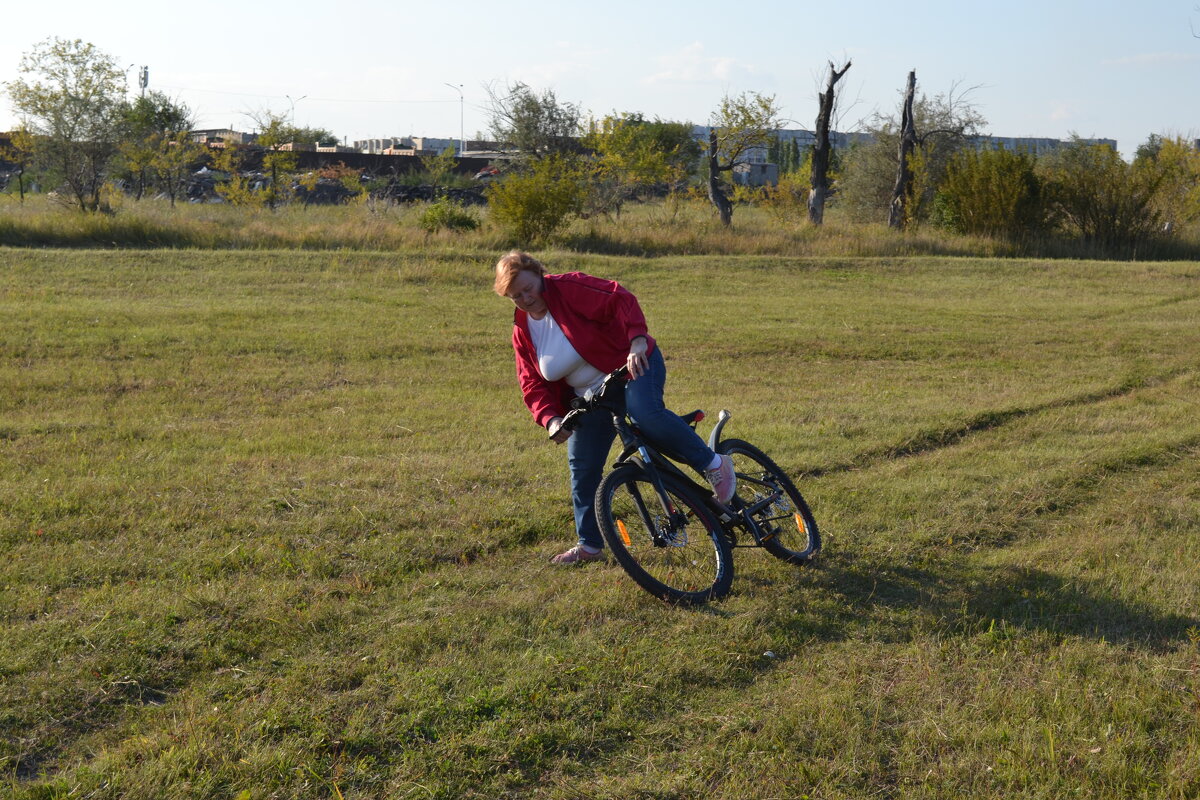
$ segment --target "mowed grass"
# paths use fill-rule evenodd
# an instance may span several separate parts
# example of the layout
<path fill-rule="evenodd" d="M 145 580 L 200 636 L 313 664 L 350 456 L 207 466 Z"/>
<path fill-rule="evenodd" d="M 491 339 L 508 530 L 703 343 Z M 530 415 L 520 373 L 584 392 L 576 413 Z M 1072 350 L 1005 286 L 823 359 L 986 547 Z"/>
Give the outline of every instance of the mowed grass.
<path fill-rule="evenodd" d="M 509 343 L 511 307 L 489 291 L 494 252 L 385 253 L 25 251 L 0 249 L 0 763 L 7 793 L 17 798 L 526 798 L 1197 797 L 1200 793 L 1200 467 L 1199 264 L 960 259 L 616 258 L 545 252 L 550 265 L 618 278 L 638 294 L 669 361 L 668 403 L 680 410 L 730 408 L 729 434 L 758 443 L 798 477 L 827 538 L 817 566 L 796 570 L 755 549 L 736 550 L 734 593 L 705 609 L 673 609 L 642 592 L 614 565 L 556 570 L 545 560 L 572 540 L 564 450 L 547 443 L 519 401 Z"/>

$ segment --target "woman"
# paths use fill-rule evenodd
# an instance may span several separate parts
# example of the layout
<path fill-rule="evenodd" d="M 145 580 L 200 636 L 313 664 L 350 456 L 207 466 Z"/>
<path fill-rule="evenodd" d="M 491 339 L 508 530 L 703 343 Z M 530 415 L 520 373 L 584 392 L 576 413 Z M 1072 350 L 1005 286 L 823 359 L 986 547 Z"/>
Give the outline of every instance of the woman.
<path fill-rule="evenodd" d="M 603 559 L 603 542 L 594 513 L 595 496 L 615 434 L 611 419 L 605 414 L 588 414 L 573 432 L 560 427 L 571 397 L 599 387 L 608 373 L 627 365 L 631 377 L 626 386 L 626 406 L 630 417 L 654 444 L 677 455 L 707 478 L 719 502 L 728 504 L 736 484 L 731 458 L 715 454 L 683 419 L 663 407 L 665 363 L 635 297 L 619 284 L 582 273 L 546 274 L 543 264 L 525 252 L 513 250 L 496 263 L 495 292 L 516 304 L 512 337 L 518 377 L 525 403 L 536 421 L 556 443 L 567 442 L 577 544 L 550 559 L 556 564 L 575 564 Z"/>

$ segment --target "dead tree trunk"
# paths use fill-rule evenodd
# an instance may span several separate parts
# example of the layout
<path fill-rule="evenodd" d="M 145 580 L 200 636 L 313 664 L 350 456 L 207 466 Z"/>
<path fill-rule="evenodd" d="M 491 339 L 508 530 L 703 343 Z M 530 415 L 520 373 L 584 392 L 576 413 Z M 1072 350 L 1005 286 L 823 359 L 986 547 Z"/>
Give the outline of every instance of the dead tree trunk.
<path fill-rule="evenodd" d="M 718 211 L 720 219 L 723 225 L 727 226 L 731 224 L 733 209 L 732 203 L 722 190 L 719 179 L 722 168 L 719 163 L 718 138 L 716 129 L 710 129 L 708 162 L 709 166 L 708 192 L 709 198 Z"/>
<path fill-rule="evenodd" d="M 912 176 L 910 158 L 916 146 L 916 137 L 913 110 L 916 80 L 914 70 L 909 72 L 903 108 L 898 152 L 899 162 L 896 181 L 893 189 L 889 213 L 889 227 L 895 229 L 905 227 L 907 201 L 911 190 Z"/>
<path fill-rule="evenodd" d="M 819 111 L 816 123 L 816 140 L 812 151 L 811 186 L 808 204 L 808 217 L 811 223 L 817 225 L 822 224 L 824 208 L 829 190 L 828 174 L 831 151 L 829 132 L 834 105 L 834 86 L 850 67 L 852 62 L 848 61 L 840 71 L 835 69 L 833 62 L 829 63 L 830 73 L 827 90 L 819 95 Z"/>

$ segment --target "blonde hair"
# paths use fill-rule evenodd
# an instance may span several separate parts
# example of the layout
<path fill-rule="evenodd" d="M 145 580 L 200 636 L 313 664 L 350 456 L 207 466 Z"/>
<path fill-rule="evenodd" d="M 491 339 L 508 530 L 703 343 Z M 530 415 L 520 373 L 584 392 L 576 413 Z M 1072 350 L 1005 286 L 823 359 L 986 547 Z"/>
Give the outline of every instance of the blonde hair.
<path fill-rule="evenodd" d="M 495 269 L 496 274 L 494 289 L 498 295 L 506 296 L 509 288 L 520 272 L 529 271 L 540 277 L 545 275 L 544 265 L 534 257 L 520 250 L 513 250 L 498 260 Z"/>

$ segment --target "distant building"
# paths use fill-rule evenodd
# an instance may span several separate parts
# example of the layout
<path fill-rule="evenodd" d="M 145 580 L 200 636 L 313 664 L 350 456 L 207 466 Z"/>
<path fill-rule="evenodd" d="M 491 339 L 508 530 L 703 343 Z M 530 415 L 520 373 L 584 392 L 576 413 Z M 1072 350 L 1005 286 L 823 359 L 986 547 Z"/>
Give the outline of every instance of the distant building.
<path fill-rule="evenodd" d="M 415 150 L 422 151 L 431 151 L 437 154 L 441 154 L 452 148 L 457 152 L 459 148 L 458 140 L 453 139 L 426 137 L 411 137 L 412 146 Z"/>
<path fill-rule="evenodd" d="M 774 136 L 782 143 L 790 144 L 794 140 L 801 150 L 815 146 L 817 137 L 815 132 L 803 129 L 782 129 L 775 131 Z M 829 131 L 830 145 L 836 150 L 847 149 L 857 144 L 868 143 L 874 138 L 869 134 L 858 132 L 847 132 Z"/>
<path fill-rule="evenodd" d="M 440 154 L 451 147 L 457 148 L 455 140 L 427 137 L 388 137 L 357 140 L 353 143 L 353 149 L 358 152 L 385 155 L 431 156 Z"/>
<path fill-rule="evenodd" d="M 437 155 L 435 151 L 419 150 L 414 147 L 401 145 L 397 147 L 391 147 L 384 150 L 379 154 L 387 156 L 420 156 L 425 157 Z"/>
<path fill-rule="evenodd" d="M 734 181 L 740 184 L 754 186 L 773 185 L 778 182 L 779 173 L 778 166 L 768 161 L 768 148 L 764 146 L 748 150 L 741 159 L 740 169 L 734 169 Z M 795 141 L 801 150 L 814 146 L 816 142 L 816 132 L 802 129 L 778 129 L 771 134 L 782 143 L 788 144 Z M 860 133 L 846 133 L 830 131 L 831 146 L 835 149 L 846 149 L 858 143 L 870 141 L 872 137 L 868 134 Z M 709 126 L 695 125 L 692 130 L 692 137 L 705 148 L 709 145 Z"/>
<path fill-rule="evenodd" d="M 243 132 L 230 129 L 199 129 L 189 132 L 193 141 L 211 147 L 222 148 L 231 144 L 236 145 L 253 144 L 257 138 L 256 134 Z"/>
<path fill-rule="evenodd" d="M 361 153 L 374 154 L 381 154 L 386 150 L 393 149 L 406 146 L 402 137 L 387 137 L 385 138 L 376 138 L 353 141 L 353 149 Z"/>
<path fill-rule="evenodd" d="M 362 153 L 396 155 L 439 155 L 452 148 L 458 157 L 504 158 L 512 155 L 502 149 L 498 143 L 484 140 L 468 140 L 462 144 L 461 153 L 459 139 L 448 138 L 407 136 L 405 137 L 388 137 L 357 140 L 352 143 L 354 151 Z"/>
<path fill-rule="evenodd" d="M 1070 142 L 1054 138 L 1036 137 L 1001 137 L 989 135 L 971 137 L 971 142 L 977 150 L 992 149 L 1000 149 L 1031 154 L 1037 156 L 1057 150 Z M 1083 143 L 1091 145 L 1108 145 L 1115 151 L 1117 147 L 1117 140 L 1097 138 L 1095 139 L 1080 139 Z"/>
<path fill-rule="evenodd" d="M 779 166 L 773 163 L 739 163 L 733 167 L 732 172 L 733 180 L 737 185 L 756 186 L 777 185 L 779 178 Z"/>

